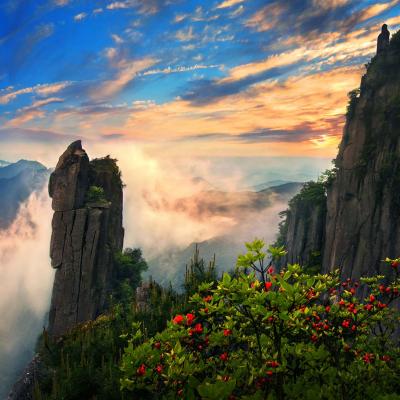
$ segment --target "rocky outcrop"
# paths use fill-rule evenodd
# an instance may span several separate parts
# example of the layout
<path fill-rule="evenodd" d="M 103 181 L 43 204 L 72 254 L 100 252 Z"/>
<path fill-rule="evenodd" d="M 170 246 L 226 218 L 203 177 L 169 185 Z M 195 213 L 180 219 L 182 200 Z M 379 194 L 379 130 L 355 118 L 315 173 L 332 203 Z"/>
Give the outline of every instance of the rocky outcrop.
<path fill-rule="evenodd" d="M 340 267 L 345 276 L 357 277 L 363 274 L 380 273 L 383 266 L 381 260 L 386 257 L 398 257 L 400 253 L 400 199 L 398 190 L 400 183 L 400 36 L 398 32 L 393 38 L 388 48 L 381 52 L 372 60 L 362 81 L 359 93 L 354 92 L 349 106 L 346 125 L 336 162 L 337 176 L 328 192 L 326 235 L 324 254 L 324 271 Z"/>
<path fill-rule="evenodd" d="M 302 190 L 289 202 L 289 208 L 281 215 L 285 218 L 280 225 L 280 235 L 276 244 L 280 246 L 284 246 L 288 253 L 279 261 L 278 266 L 283 266 L 289 264 L 298 263 L 306 268 L 321 269 L 325 234 L 326 202 L 325 185 L 321 182 L 309 182 L 303 186 Z"/>
<path fill-rule="evenodd" d="M 53 336 L 63 335 L 79 323 L 94 319 L 106 309 L 111 287 L 113 267 L 113 256 L 115 252 L 122 251 L 124 231 L 122 225 L 122 184 L 119 170 L 114 160 L 108 157 L 90 161 L 79 140 L 71 144 L 61 157 L 49 180 L 49 193 L 53 200 L 54 215 L 52 222 L 52 235 L 50 247 L 51 262 L 56 271 L 49 317 L 49 333 Z M 103 196 L 95 201 L 89 198 L 88 193 L 94 187 Z"/>
<path fill-rule="evenodd" d="M 284 262 L 294 262 L 307 263 L 308 252 L 320 249 L 322 257 L 322 272 L 330 271 L 340 267 L 343 277 L 357 278 L 362 275 L 388 273 L 381 262 L 385 257 L 395 258 L 400 255 L 400 197 L 398 189 L 400 185 L 400 31 L 392 39 L 389 45 L 381 50 L 370 62 L 362 79 L 360 89 L 351 92 L 345 127 L 334 170 L 323 185 L 327 192 L 326 203 L 313 204 L 297 203 L 293 199 L 287 213 L 286 221 L 281 226 L 281 234 L 277 244 L 283 245 L 289 250 Z"/>

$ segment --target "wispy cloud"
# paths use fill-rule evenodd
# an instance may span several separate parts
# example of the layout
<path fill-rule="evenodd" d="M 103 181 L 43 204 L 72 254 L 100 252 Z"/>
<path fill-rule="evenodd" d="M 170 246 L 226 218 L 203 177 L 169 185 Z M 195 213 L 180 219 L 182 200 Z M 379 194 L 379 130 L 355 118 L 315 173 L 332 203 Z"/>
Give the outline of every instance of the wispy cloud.
<path fill-rule="evenodd" d="M 186 72 L 205 69 L 219 68 L 222 66 L 218 65 L 203 65 L 195 64 L 197 65 L 189 66 L 182 66 L 172 67 L 170 66 L 165 68 L 149 70 L 145 72 L 140 74 L 141 75 L 143 76 L 159 74 L 168 74 L 175 73 Z"/>
<path fill-rule="evenodd" d="M 87 17 L 87 13 L 83 12 L 81 13 L 80 13 L 74 16 L 74 20 L 78 22 L 82 21 L 83 20 Z"/>
<path fill-rule="evenodd" d="M 190 26 L 186 29 L 183 29 L 176 32 L 175 37 L 177 40 L 182 41 L 190 41 L 196 38 L 195 34 L 193 32 L 193 28 L 194 27 Z"/>
<path fill-rule="evenodd" d="M 158 60 L 150 57 L 145 58 L 136 60 L 122 60 L 118 62 L 117 67 L 118 71 L 114 78 L 103 82 L 100 86 L 95 88 L 92 92 L 92 97 L 95 98 L 102 99 L 111 97 L 117 94 L 129 84 L 134 78 L 138 76 L 138 73 L 151 67 L 158 62 Z"/>
<path fill-rule="evenodd" d="M 35 86 L 12 91 L 4 95 L 0 96 L 0 104 L 6 104 L 18 97 L 18 96 L 26 94 L 36 94 L 40 96 L 46 96 L 54 94 L 61 91 L 67 87 L 71 85 L 71 82 L 58 82 L 51 84 L 39 84 Z"/>
<path fill-rule="evenodd" d="M 241 3 L 242 3 L 246 0 L 226 0 L 215 7 L 218 9 L 228 8 L 238 4 Z"/>

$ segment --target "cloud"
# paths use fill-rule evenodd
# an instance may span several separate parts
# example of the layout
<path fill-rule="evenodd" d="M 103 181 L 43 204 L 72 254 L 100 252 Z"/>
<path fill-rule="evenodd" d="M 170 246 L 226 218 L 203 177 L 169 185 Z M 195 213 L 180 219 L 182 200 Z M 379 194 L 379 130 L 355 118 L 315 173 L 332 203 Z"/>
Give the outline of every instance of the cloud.
<path fill-rule="evenodd" d="M 105 7 L 109 10 L 137 9 L 140 14 L 149 15 L 155 14 L 155 13 L 159 12 L 161 8 L 171 3 L 167 0 L 126 0 L 124 1 L 116 1 L 109 4 Z"/>
<path fill-rule="evenodd" d="M 111 3 L 105 7 L 109 10 L 125 9 L 130 7 L 129 2 L 124 2 L 119 1 Z"/>
<path fill-rule="evenodd" d="M 145 58 L 131 61 L 127 60 L 121 60 L 117 65 L 118 71 L 116 75 L 113 79 L 103 82 L 100 86 L 95 88 L 92 93 L 92 97 L 96 99 L 109 98 L 115 95 L 125 88 L 140 72 L 149 68 L 158 62 L 156 59 L 149 57 Z"/>
<path fill-rule="evenodd" d="M 56 97 L 52 97 L 46 99 L 38 100 L 34 101 L 31 105 L 18 110 L 17 112 L 17 116 L 11 119 L 6 122 L 6 126 L 20 126 L 34 119 L 41 118 L 45 116 L 45 114 L 42 108 L 50 104 L 57 103 L 63 103 L 64 99 Z"/>
<path fill-rule="evenodd" d="M 65 6 L 69 4 L 69 0 L 55 0 L 54 3 L 57 6 Z"/>
<path fill-rule="evenodd" d="M 228 8 L 238 4 L 244 2 L 244 0 L 225 0 L 216 7 L 218 9 Z"/>
<path fill-rule="evenodd" d="M 245 25 L 258 31 L 261 32 L 269 30 L 273 28 L 280 22 L 281 18 L 280 18 L 286 8 L 284 5 L 277 3 L 267 5 L 259 10 L 248 19 Z"/>
<path fill-rule="evenodd" d="M 124 43 L 124 41 L 120 36 L 116 34 L 112 34 L 111 36 L 113 40 L 116 44 L 120 44 Z"/>
<path fill-rule="evenodd" d="M 193 27 L 191 26 L 186 29 L 183 29 L 176 32 L 175 37 L 177 40 L 182 41 L 184 42 L 193 40 L 196 37 L 193 32 Z"/>
<path fill-rule="evenodd" d="M 40 129 L 18 128 L 0 128 L 0 142 L 9 142 L 13 143 L 17 142 L 28 143 L 36 143 L 34 142 L 43 143 L 65 143 L 73 141 L 77 137 L 70 135 L 63 135 L 59 133 L 48 130 Z"/>
<path fill-rule="evenodd" d="M 16 98 L 21 95 L 28 94 L 36 94 L 40 96 L 46 96 L 54 94 L 61 91 L 71 85 L 71 82 L 64 81 L 66 82 L 59 82 L 51 84 L 39 84 L 35 86 L 12 91 L 4 95 L 0 96 L 0 104 L 7 104 Z"/>
<path fill-rule="evenodd" d="M 159 74 L 167 74 L 185 72 L 199 70 L 206 69 L 219 68 L 222 66 L 218 65 L 201 65 L 197 64 L 192 66 L 187 66 L 169 67 L 161 69 L 157 69 L 149 70 L 139 75 L 143 76 Z"/>
<path fill-rule="evenodd" d="M 80 13 L 74 16 L 74 20 L 78 22 L 82 21 L 83 20 L 87 17 L 87 13 L 83 12 L 81 13 Z"/>
<path fill-rule="evenodd" d="M 51 230 L 51 204 L 45 187 L 42 192 L 33 194 L 27 202 L 21 206 L 18 216 L 10 227 L 6 230 L 0 231 L 0 273 L 2 277 L 2 288 L 0 296 L 0 363 L 1 385 L 0 392 L 7 398 L 6 386 L 11 385 L 15 382 L 15 377 L 26 365 L 34 355 L 34 348 L 37 338 L 46 322 L 45 316 L 49 306 L 54 272 L 50 264 L 48 247 L 50 242 Z M 28 255 L 33 262 L 27 262 Z M 9 382 L 4 381 L 9 377 Z"/>

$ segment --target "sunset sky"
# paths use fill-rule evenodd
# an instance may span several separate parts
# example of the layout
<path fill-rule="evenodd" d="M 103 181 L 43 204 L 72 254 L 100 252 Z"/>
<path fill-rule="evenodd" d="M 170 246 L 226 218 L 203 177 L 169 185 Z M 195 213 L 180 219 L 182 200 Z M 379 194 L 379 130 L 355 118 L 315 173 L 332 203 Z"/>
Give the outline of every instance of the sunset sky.
<path fill-rule="evenodd" d="M 334 157 L 342 130 L 348 92 L 358 86 L 365 64 L 374 53 L 381 24 L 386 21 L 392 33 L 400 27 L 400 1 L 320 0 L 263 1 L 259 0 L 85 0 L 3 0 L 0 7 L 0 158 L 11 159 L 25 155 L 35 157 L 38 150 L 65 144 L 77 138 L 110 146 L 133 141 L 150 153 L 159 154 L 195 156 L 293 156 Z"/>

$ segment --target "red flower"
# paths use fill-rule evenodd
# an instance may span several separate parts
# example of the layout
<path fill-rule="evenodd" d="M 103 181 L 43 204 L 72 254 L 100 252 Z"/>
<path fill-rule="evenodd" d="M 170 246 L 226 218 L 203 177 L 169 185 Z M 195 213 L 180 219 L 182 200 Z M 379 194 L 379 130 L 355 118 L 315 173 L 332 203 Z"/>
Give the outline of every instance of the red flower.
<path fill-rule="evenodd" d="M 141 364 L 137 370 L 137 375 L 142 376 L 144 376 L 146 372 L 146 366 L 143 364 Z"/>
<path fill-rule="evenodd" d="M 187 323 L 187 325 L 192 325 L 193 322 L 195 318 L 195 315 L 190 313 L 186 315 Z"/>
<path fill-rule="evenodd" d="M 346 328 L 349 328 L 350 322 L 349 320 L 345 320 L 342 322 L 342 326 Z"/>
<path fill-rule="evenodd" d="M 391 292 L 391 288 L 389 287 L 388 286 L 385 290 L 386 294 L 390 294 Z"/>
<path fill-rule="evenodd" d="M 381 357 L 382 361 L 389 362 L 391 359 L 392 358 L 388 355 L 384 355 Z"/>
<path fill-rule="evenodd" d="M 228 382 L 230 380 L 230 376 L 226 375 L 222 377 L 222 379 L 224 382 Z"/>
<path fill-rule="evenodd" d="M 201 324 L 199 323 L 197 323 L 194 328 L 194 332 L 200 334 L 203 332 L 203 328 Z"/>
<path fill-rule="evenodd" d="M 268 376 L 272 376 L 273 375 L 273 371 L 269 370 L 266 372 Z"/>
<path fill-rule="evenodd" d="M 351 329 L 354 333 L 355 332 L 357 328 L 356 325 L 353 325 Z"/>
<path fill-rule="evenodd" d="M 267 270 L 267 274 L 271 274 L 270 275 L 275 273 L 275 270 L 273 266 L 270 266 Z"/>
<path fill-rule="evenodd" d="M 383 309 L 387 307 L 387 304 L 379 302 L 378 302 L 377 306 L 379 307 L 377 308 Z"/>
<path fill-rule="evenodd" d="M 325 324 L 324 326 L 324 330 L 329 330 L 329 325 Z"/>
<path fill-rule="evenodd" d="M 317 342 L 318 338 L 315 334 L 311 336 L 311 341 L 313 342 Z"/>
<path fill-rule="evenodd" d="M 161 374 L 163 371 L 163 366 L 159 364 L 159 365 L 156 366 L 155 371 L 159 374 Z"/>
<path fill-rule="evenodd" d="M 373 361 L 374 355 L 370 353 L 366 353 L 362 358 L 365 363 L 371 363 Z"/>
<path fill-rule="evenodd" d="M 224 329 L 224 333 L 223 331 L 224 336 L 230 336 L 232 334 L 232 330 L 228 329 Z"/>
<path fill-rule="evenodd" d="M 385 286 L 384 285 L 380 285 L 379 288 L 380 292 L 383 293 L 385 292 Z"/>
<path fill-rule="evenodd" d="M 161 343 L 160 342 L 156 342 L 155 344 L 154 342 L 154 346 L 156 349 L 160 349 L 161 347 Z"/>
<path fill-rule="evenodd" d="M 183 320 L 184 322 L 184 317 L 182 315 L 178 315 L 174 317 L 173 322 L 173 323 L 178 325 L 182 324 Z"/>
<path fill-rule="evenodd" d="M 228 353 L 224 352 L 225 353 L 221 354 L 219 358 L 223 361 L 226 362 L 228 359 Z"/>
<path fill-rule="evenodd" d="M 209 295 L 205 297 L 204 296 L 203 301 L 208 302 L 210 302 L 212 300 L 212 296 L 210 295 Z"/>
<path fill-rule="evenodd" d="M 373 309 L 373 305 L 371 304 L 366 304 L 368 305 L 364 305 L 364 309 L 368 311 L 371 311 Z"/>
<path fill-rule="evenodd" d="M 338 306 L 345 306 L 345 301 L 342 299 L 341 299 L 338 304 L 340 305 Z"/>
<path fill-rule="evenodd" d="M 376 300 L 375 296 L 371 294 L 369 297 L 369 302 L 372 303 Z"/>
<path fill-rule="evenodd" d="M 266 282 L 265 285 L 265 290 L 268 291 L 270 290 L 272 286 L 272 282 Z"/>
<path fill-rule="evenodd" d="M 279 362 L 275 361 L 271 361 L 267 362 L 267 365 L 273 368 L 275 368 L 279 367 L 280 363 L 279 365 Z"/>
<path fill-rule="evenodd" d="M 354 295 L 356 291 L 355 290 L 354 288 L 351 288 L 350 291 L 352 295 Z"/>
<path fill-rule="evenodd" d="M 391 264 L 392 268 L 397 268 L 399 266 L 399 262 L 395 260 L 396 261 L 392 261 Z"/>
<path fill-rule="evenodd" d="M 331 307 L 329 305 L 325 307 L 325 310 L 328 314 L 331 310 Z"/>

